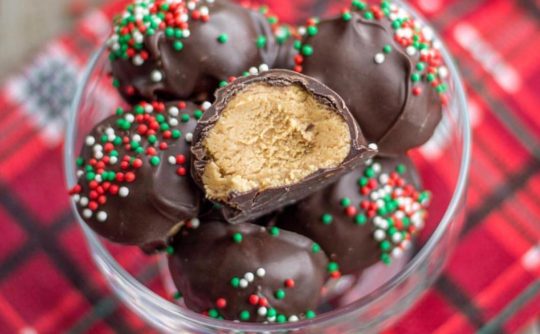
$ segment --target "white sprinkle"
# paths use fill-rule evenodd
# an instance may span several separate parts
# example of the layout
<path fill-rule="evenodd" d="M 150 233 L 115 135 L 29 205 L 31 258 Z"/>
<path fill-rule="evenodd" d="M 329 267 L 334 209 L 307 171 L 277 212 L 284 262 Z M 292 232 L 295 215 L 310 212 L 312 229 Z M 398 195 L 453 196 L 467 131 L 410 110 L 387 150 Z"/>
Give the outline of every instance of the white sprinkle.
<path fill-rule="evenodd" d="M 115 156 L 111 156 L 109 160 L 109 164 L 112 165 L 116 164 L 118 162 L 118 158 Z"/>
<path fill-rule="evenodd" d="M 193 229 L 197 229 L 200 225 L 200 220 L 197 218 L 192 218 L 190 222 L 192 230 Z"/>
<path fill-rule="evenodd" d="M 73 200 L 77 203 L 79 202 L 81 197 L 80 196 L 79 194 L 74 194 L 72 197 Z"/>
<path fill-rule="evenodd" d="M 249 73 L 252 75 L 254 75 L 258 74 L 258 69 L 256 67 L 252 67 L 249 69 Z"/>
<path fill-rule="evenodd" d="M 397 259 L 398 258 L 400 258 L 402 256 L 403 252 L 401 249 L 402 248 L 397 247 L 392 250 L 392 256 Z"/>
<path fill-rule="evenodd" d="M 151 74 L 151 80 L 155 82 L 159 82 L 162 81 L 163 77 L 163 75 L 160 71 L 156 70 L 154 70 Z"/>
<path fill-rule="evenodd" d="M 370 143 L 368 146 L 369 149 L 376 151 L 378 151 L 378 147 L 377 144 L 373 143 Z"/>
<path fill-rule="evenodd" d="M 109 142 L 111 142 L 117 137 L 113 134 L 109 135 L 108 134 L 107 138 Z"/>
<path fill-rule="evenodd" d="M 140 135 L 138 134 L 136 134 L 132 136 L 132 140 L 136 142 L 140 142 L 142 139 Z"/>
<path fill-rule="evenodd" d="M 290 316 L 288 320 L 290 321 L 288 322 L 296 322 L 300 319 L 295 315 L 291 315 L 293 316 Z"/>
<path fill-rule="evenodd" d="M 98 221 L 103 222 L 105 222 L 107 220 L 107 216 L 108 217 L 106 212 L 102 211 L 100 211 L 99 213 L 98 211 L 97 217 L 96 217 Z"/>
<path fill-rule="evenodd" d="M 102 151 L 98 151 L 94 152 L 94 157 L 99 160 L 101 160 L 102 159 L 104 155 Z"/>
<path fill-rule="evenodd" d="M 140 66 L 144 64 L 144 60 L 140 55 L 136 55 L 136 56 L 132 58 L 134 59 L 132 61 L 135 66 Z"/>
<path fill-rule="evenodd" d="M 83 217 L 88 219 L 92 217 L 93 214 L 91 210 L 89 209 L 84 209 L 83 212 Z"/>
<path fill-rule="evenodd" d="M 172 156 L 169 156 L 168 158 L 168 162 L 172 165 L 176 165 L 176 157 Z"/>
<path fill-rule="evenodd" d="M 400 233 L 397 232 L 392 235 L 392 241 L 397 244 L 402 241 L 402 237 L 401 233 Z"/>
<path fill-rule="evenodd" d="M 245 274 L 244 277 L 248 282 L 253 282 L 255 277 L 253 273 L 249 272 Z"/>
<path fill-rule="evenodd" d="M 209 109 L 212 105 L 213 104 L 208 101 L 206 101 L 202 103 L 201 108 L 205 111 Z"/>
<path fill-rule="evenodd" d="M 306 27 L 302 26 L 303 27 L 299 27 L 297 31 L 298 31 L 299 34 L 303 36 L 304 35 L 305 35 L 307 31 Z"/>
<path fill-rule="evenodd" d="M 187 3 L 187 8 L 190 10 L 194 10 L 196 7 L 196 3 L 193 1 L 191 1 Z"/>
<path fill-rule="evenodd" d="M 191 133 L 187 133 L 185 137 L 186 142 L 191 143 L 193 139 L 193 134 Z"/>
<path fill-rule="evenodd" d="M 207 3 L 211 3 L 210 4 L 214 3 L 215 0 L 207 0 Z"/>
<path fill-rule="evenodd" d="M 176 125 L 177 127 L 179 123 L 178 119 L 174 118 L 170 118 L 172 119 L 169 119 L 169 125 L 175 127 Z"/>
<path fill-rule="evenodd" d="M 185 13 L 180 16 L 180 20 L 183 22 L 187 22 L 189 20 L 189 16 Z"/>
<path fill-rule="evenodd" d="M 266 272 L 264 268 L 259 268 L 256 270 L 256 274 L 258 277 L 262 277 L 261 278 L 265 276 Z"/>
<path fill-rule="evenodd" d="M 385 59 L 385 55 L 382 53 L 378 53 L 374 56 L 374 60 L 376 64 L 380 64 L 384 63 Z"/>
<path fill-rule="evenodd" d="M 372 166 L 374 172 L 376 173 L 380 173 L 381 169 L 381 164 L 379 163 L 374 163 Z"/>
<path fill-rule="evenodd" d="M 144 109 L 146 113 L 149 113 L 153 112 L 154 109 L 152 105 L 150 104 L 145 104 Z"/>
<path fill-rule="evenodd" d="M 379 229 L 374 232 L 374 237 L 376 241 L 381 241 L 385 239 L 386 235 L 386 233 L 382 230 Z"/>
<path fill-rule="evenodd" d="M 401 246 L 405 249 L 409 249 L 412 245 L 413 244 L 409 241 L 411 240 L 406 240 L 408 239 L 404 240 L 401 244 Z"/>
<path fill-rule="evenodd" d="M 439 68 L 438 73 L 440 77 L 440 78 L 444 79 L 447 78 L 449 73 L 447 67 L 443 66 Z"/>
<path fill-rule="evenodd" d="M 183 37 L 186 38 L 190 37 L 190 30 L 186 29 L 184 30 L 183 31 Z"/>
<path fill-rule="evenodd" d="M 379 216 L 375 216 L 373 219 L 373 224 L 378 227 L 380 227 L 384 226 L 384 224 L 385 220 L 381 217 Z"/>
<path fill-rule="evenodd" d="M 113 128 L 110 127 L 106 129 L 105 132 L 108 136 L 116 134 L 115 133 L 115 132 Z"/>
<path fill-rule="evenodd" d="M 433 40 L 434 36 L 434 34 L 433 30 L 429 27 L 428 28 L 427 26 L 422 28 L 422 32 L 426 41 L 430 41 Z"/>
<path fill-rule="evenodd" d="M 129 194 L 129 188 L 125 187 L 120 187 L 119 192 L 119 196 L 124 198 L 128 196 Z"/>
<path fill-rule="evenodd" d="M 99 152 L 103 150 L 103 146 L 99 144 L 94 146 L 93 147 L 93 151 L 95 152 Z"/>
<path fill-rule="evenodd" d="M 377 208 L 382 208 L 386 205 L 385 204 L 384 200 L 380 199 L 376 201 Z"/>
<path fill-rule="evenodd" d="M 413 56 L 415 55 L 417 51 L 415 47 L 414 46 L 410 46 L 406 48 L 406 51 L 409 56 Z"/>
<path fill-rule="evenodd" d="M 135 120 L 135 116 L 133 114 L 129 113 L 125 115 L 125 120 L 131 123 L 133 123 Z"/>
<path fill-rule="evenodd" d="M 399 210 L 400 211 L 396 211 L 394 215 L 396 217 L 394 218 L 401 219 L 405 216 L 405 215 L 403 211 Z"/>
<path fill-rule="evenodd" d="M 241 280 L 240 278 L 239 284 L 240 288 L 246 288 L 249 284 L 249 283 L 246 279 L 242 278 Z"/>
<path fill-rule="evenodd" d="M 88 198 L 83 196 L 83 198 L 82 196 L 79 202 L 80 206 L 85 207 L 88 205 L 89 201 L 89 199 Z"/>
<path fill-rule="evenodd" d="M 259 307 L 257 311 L 258 315 L 263 317 L 266 316 L 267 312 L 267 308 L 265 307 Z"/>
<path fill-rule="evenodd" d="M 387 183 L 389 179 L 389 175 L 385 173 L 384 173 L 379 176 L 379 180 L 381 184 L 385 184 Z"/>
<path fill-rule="evenodd" d="M 139 44 L 143 42 L 144 36 L 139 31 L 135 31 L 132 36 L 133 36 L 134 41 Z"/>
<path fill-rule="evenodd" d="M 87 146 L 91 146 L 95 144 L 95 138 L 92 136 L 87 136 L 85 142 Z"/>
<path fill-rule="evenodd" d="M 375 201 L 379 199 L 380 198 L 377 192 L 376 193 L 375 191 L 370 194 L 370 199 L 373 201 Z"/>
<path fill-rule="evenodd" d="M 175 117 L 179 115 L 179 109 L 177 107 L 173 106 L 171 107 L 170 107 L 168 111 L 169 115 Z"/>
<path fill-rule="evenodd" d="M 433 48 L 438 50 L 439 49 L 442 47 L 442 43 L 438 40 L 434 40 L 432 46 Z"/>
<path fill-rule="evenodd" d="M 76 174 L 78 178 L 79 177 L 80 177 L 84 175 L 84 171 L 80 170 L 78 170 Z"/>
<path fill-rule="evenodd" d="M 102 176 L 98 174 L 98 175 L 95 176 L 95 181 L 98 181 L 96 182 L 101 183 L 103 181 Z"/>
<path fill-rule="evenodd" d="M 259 67 L 259 71 L 261 72 L 265 72 L 269 70 L 269 66 L 266 64 L 261 64 Z"/>

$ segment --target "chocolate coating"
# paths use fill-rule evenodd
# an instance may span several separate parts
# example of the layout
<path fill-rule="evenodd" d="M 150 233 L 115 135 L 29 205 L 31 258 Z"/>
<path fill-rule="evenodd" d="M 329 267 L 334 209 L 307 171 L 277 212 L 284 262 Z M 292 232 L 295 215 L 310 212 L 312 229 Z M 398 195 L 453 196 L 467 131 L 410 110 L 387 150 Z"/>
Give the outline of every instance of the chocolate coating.
<path fill-rule="evenodd" d="M 389 226 L 380 226 L 375 222 L 381 218 L 387 223 L 389 219 L 393 219 L 394 230 L 410 239 L 411 234 L 422 228 L 429 196 L 426 192 L 423 196 L 428 196 L 421 204 L 415 204 L 415 209 L 406 210 L 409 223 L 396 220 L 396 211 L 400 210 L 397 203 L 394 209 L 391 202 L 385 203 L 386 213 L 361 203 L 376 203 L 375 196 L 384 189 L 381 180 L 399 176 L 390 188 L 389 194 L 383 194 L 391 199 L 397 188 L 412 192 L 409 196 L 402 195 L 403 199 L 396 199 L 403 205 L 420 194 L 420 179 L 412 162 L 406 155 L 395 158 L 376 158 L 370 167 L 359 168 L 343 177 L 336 183 L 312 195 L 299 203 L 288 208 L 276 218 L 276 225 L 283 229 L 296 232 L 309 238 L 318 243 L 332 261 L 338 263 L 341 274 L 358 274 L 365 269 L 381 260 L 389 263 L 390 258 L 400 256 L 402 252 L 381 245 L 386 239 L 391 247 L 408 247 L 408 243 L 402 244 L 403 237 L 395 241 L 390 238 Z M 375 234 L 377 230 L 385 231 L 384 238 L 377 240 Z M 373 183 L 371 188 L 363 189 L 361 182 Z M 395 171 L 400 169 L 401 175 Z M 374 175 L 370 179 L 367 175 Z"/>
<path fill-rule="evenodd" d="M 151 243 L 154 248 L 165 242 L 170 231 L 180 222 L 197 216 L 202 196 L 192 181 L 189 173 L 190 163 L 190 144 L 186 139 L 195 128 L 197 121 L 192 115 L 200 113 L 196 105 L 189 103 L 180 111 L 176 103 L 171 103 L 166 106 L 158 103 L 153 107 L 149 104 L 139 104 L 131 111 L 119 111 L 116 115 L 108 117 L 96 126 L 87 137 L 78 160 L 79 172 L 78 184 L 72 192 L 78 212 L 85 222 L 98 234 L 114 242 L 132 245 L 145 245 Z M 191 116 L 179 121 L 176 126 L 174 119 L 181 118 L 183 114 Z"/>
<path fill-rule="evenodd" d="M 224 222 L 215 221 L 203 223 L 195 230 L 184 230 L 173 238 L 174 255 L 169 257 L 169 266 L 175 285 L 183 295 L 186 306 L 196 312 L 208 312 L 212 316 L 220 316 L 225 319 L 255 322 L 292 320 L 304 317 L 308 310 L 313 310 L 317 307 L 321 289 L 327 276 L 326 269 L 328 261 L 325 254 L 321 251 L 313 252 L 313 241 L 294 233 L 275 229 L 273 234 L 263 227 L 247 223 L 231 225 Z M 269 317 L 273 312 L 277 312 L 273 317 Z"/>
<path fill-rule="evenodd" d="M 352 12 L 346 16 L 323 21 L 313 27 L 297 45 L 302 56 L 297 69 L 303 73 L 319 80 L 337 92 L 345 101 L 351 112 L 358 122 L 368 141 L 377 143 L 381 155 L 398 155 L 423 144 L 431 137 L 442 116 L 442 99 L 438 94 L 447 88 L 440 82 L 447 70 L 441 68 L 441 58 L 438 50 L 434 49 L 431 41 L 425 40 L 422 45 L 406 47 L 396 40 L 398 33 L 393 27 L 394 22 L 384 15 L 380 18 L 365 18 L 369 9 L 364 11 Z M 400 34 L 410 33 L 419 38 L 425 38 L 422 33 L 402 26 Z M 429 73 L 433 73 L 427 80 Z"/>
<path fill-rule="evenodd" d="M 187 11 L 187 21 L 180 23 L 164 20 L 165 26 L 155 29 L 154 35 L 142 34 L 142 50 L 148 58 L 141 64 L 135 64 L 141 60 L 126 56 L 113 50 L 112 63 L 112 75 L 117 80 L 120 90 L 129 101 L 136 101 L 142 98 L 151 100 L 158 99 L 186 99 L 201 102 L 212 99 L 214 91 L 221 81 L 226 81 L 232 76 L 240 76 L 246 69 L 263 64 L 272 66 L 276 57 L 277 49 L 270 25 L 261 13 L 243 7 L 227 0 L 199 1 L 194 9 L 185 9 L 186 2 L 175 0 L 172 4 Z M 159 12 L 181 18 L 183 14 L 170 10 Z M 182 30 L 177 31 L 178 24 L 186 26 L 184 32 L 189 30 L 189 36 L 182 37 Z M 114 36 L 110 43 L 112 49 L 117 41 L 122 39 Z M 121 20 L 117 29 L 116 36 L 122 36 Z M 202 15 L 208 10 L 207 19 Z M 262 37 L 266 43 L 259 44 Z"/>
<path fill-rule="evenodd" d="M 338 167 L 320 170 L 308 176 L 298 183 L 276 188 L 271 188 L 261 191 L 255 190 L 244 193 L 230 193 L 226 203 L 222 203 L 224 216 L 231 223 L 243 222 L 255 219 L 306 197 L 341 177 L 370 158 L 376 153 L 375 149 L 369 147 L 358 125 L 348 110 L 343 101 L 336 93 L 318 81 L 303 75 L 287 70 L 272 70 L 261 74 L 238 79 L 231 84 L 217 91 L 215 103 L 207 111 L 201 119 L 194 133 L 192 171 L 193 178 L 200 188 L 204 189 L 202 177 L 206 166 L 211 159 L 203 143 L 204 139 L 220 119 L 221 114 L 231 99 L 238 93 L 250 85 L 261 83 L 278 86 L 300 85 L 313 95 L 321 103 L 328 106 L 344 119 L 350 132 L 351 144 L 349 154 Z"/>

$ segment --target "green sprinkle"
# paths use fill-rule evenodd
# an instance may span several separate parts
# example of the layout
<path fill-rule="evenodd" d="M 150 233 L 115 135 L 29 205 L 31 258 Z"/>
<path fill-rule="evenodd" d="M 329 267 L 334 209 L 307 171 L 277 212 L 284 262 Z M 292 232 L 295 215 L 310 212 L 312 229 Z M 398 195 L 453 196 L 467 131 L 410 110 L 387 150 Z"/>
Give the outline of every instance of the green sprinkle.
<path fill-rule="evenodd" d="M 413 82 L 417 82 L 420 81 L 421 77 L 422 76 L 418 73 L 414 73 L 411 75 L 411 79 Z"/>
<path fill-rule="evenodd" d="M 271 16 L 268 18 L 268 22 L 273 25 L 274 24 L 278 23 L 279 21 L 277 17 L 275 16 Z"/>
<path fill-rule="evenodd" d="M 170 128 L 169 124 L 165 123 L 162 123 L 160 126 L 160 130 L 162 131 L 166 131 L 170 129 Z"/>
<path fill-rule="evenodd" d="M 172 246 L 168 246 L 166 249 L 166 253 L 169 255 L 173 255 L 174 253 L 174 248 Z"/>
<path fill-rule="evenodd" d="M 178 41 L 174 41 L 173 46 L 174 50 L 179 51 L 183 50 L 184 46 L 184 44 L 180 41 L 176 40 Z"/>
<path fill-rule="evenodd" d="M 332 262 L 328 263 L 327 267 L 327 271 L 330 273 L 331 273 L 335 272 L 339 270 L 339 265 L 335 262 Z"/>
<path fill-rule="evenodd" d="M 76 165 L 80 167 L 82 167 L 84 164 L 84 158 L 80 157 L 79 156 L 76 160 Z"/>
<path fill-rule="evenodd" d="M 353 0 L 352 5 L 356 8 L 362 11 L 366 9 L 367 8 L 367 4 L 361 1 L 357 0 Z"/>
<path fill-rule="evenodd" d="M 143 114 L 145 110 L 144 111 L 144 107 L 140 105 L 136 105 L 134 108 L 135 113 L 139 115 L 139 114 Z"/>
<path fill-rule="evenodd" d="M 168 38 L 174 37 L 174 33 L 175 33 L 173 28 L 172 27 L 168 27 L 165 29 L 165 33 L 166 37 L 170 37 Z"/>
<path fill-rule="evenodd" d="M 383 47 L 383 51 L 386 55 L 387 54 L 391 53 L 392 49 L 392 46 L 388 44 Z"/>
<path fill-rule="evenodd" d="M 176 129 L 175 129 L 173 130 L 172 130 L 171 134 L 173 139 L 177 139 L 181 137 L 182 133 L 180 130 Z"/>
<path fill-rule="evenodd" d="M 262 49 L 262 48 L 266 47 L 267 43 L 267 39 L 266 37 L 261 35 L 261 36 L 258 37 L 256 43 L 257 47 Z"/>
<path fill-rule="evenodd" d="M 363 214 L 357 214 L 355 217 L 355 223 L 359 225 L 364 225 L 367 221 L 367 217 Z"/>
<path fill-rule="evenodd" d="M 426 66 L 424 62 L 419 62 L 418 64 L 417 62 L 416 68 L 418 71 L 422 71 L 424 70 Z"/>
<path fill-rule="evenodd" d="M 359 186 L 363 187 L 367 185 L 368 183 L 368 178 L 364 177 L 360 178 L 359 177 L 358 182 L 357 180 Z"/>
<path fill-rule="evenodd" d="M 157 141 L 157 137 L 154 135 L 150 135 L 148 138 L 148 142 L 151 144 L 155 144 Z"/>
<path fill-rule="evenodd" d="M 397 19 L 392 22 L 392 28 L 396 30 L 400 28 L 402 24 L 401 20 Z"/>
<path fill-rule="evenodd" d="M 160 158 L 156 156 L 154 156 L 150 159 L 150 163 L 154 166 L 158 166 L 160 163 Z"/>
<path fill-rule="evenodd" d="M 302 44 L 301 41 L 297 40 L 294 43 L 294 49 L 299 50 L 302 48 Z"/>
<path fill-rule="evenodd" d="M 113 79 L 113 87 L 118 88 L 120 87 L 120 81 L 117 79 Z M 112 57 L 112 54 L 111 55 Z"/>
<path fill-rule="evenodd" d="M 321 248 L 319 244 L 315 243 L 313 243 L 312 246 L 312 252 L 315 253 L 319 253 L 321 250 Z"/>
<path fill-rule="evenodd" d="M 286 294 L 284 290 L 282 289 L 278 289 L 275 293 L 275 297 L 279 300 L 281 300 L 285 298 Z"/>
<path fill-rule="evenodd" d="M 310 310 L 309 310 L 307 311 L 306 311 L 305 315 L 306 319 L 312 319 L 316 317 L 316 313 L 314 311 Z"/>
<path fill-rule="evenodd" d="M 110 152 L 110 156 L 113 157 L 118 157 L 119 155 L 118 151 L 117 150 L 113 150 Z M 115 137 L 115 142 L 117 138 L 118 140 L 119 138 L 118 136 L 116 139 Z"/>
<path fill-rule="evenodd" d="M 230 280 L 232 281 L 230 282 L 233 287 L 236 288 L 239 286 L 240 279 L 238 277 L 234 277 Z"/>
<path fill-rule="evenodd" d="M 381 256 L 381 260 L 384 264 L 389 265 L 391 264 L 391 258 L 389 254 L 385 253 L 384 252 Z"/>
<path fill-rule="evenodd" d="M 194 111 L 194 115 L 195 119 L 199 120 L 203 115 L 203 112 L 200 110 L 198 109 Z"/>
<path fill-rule="evenodd" d="M 219 83 L 219 87 L 224 87 L 228 85 L 228 82 L 226 81 L 222 81 Z"/>
<path fill-rule="evenodd" d="M 373 178 L 375 176 L 375 172 L 373 168 L 371 167 L 369 167 L 365 169 L 364 174 L 367 178 Z"/>
<path fill-rule="evenodd" d="M 144 148 L 142 147 L 138 147 L 135 151 L 135 152 L 140 154 L 144 153 Z"/>
<path fill-rule="evenodd" d="M 386 251 L 390 250 L 391 246 L 390 242 L 387 240 L 385 240 L 381 242 L 380 246 L 381 250 Z"/>
<path fill-rule="evenodd" d="M 275 309 L 273 308 L 269 308 L 267 312 L 267 317 L 270 318 L 275 317 L 277 313 Z"/>
<path fill-rule="evenodd" d="M 93 181 L 95 179 L 96 175 L 96 174 L 92 172 L 88 172 L 86 175 L 86 179 L 89 181 Z"/>
<path fill-rule="evenodd" d="M 346 198 L 342 198 L 340 202 L 340 205 L 344 207 L 347 207 L 351 205 L 351 200 L 349 198 L 345 197 Z"/>
<path fill-rule="evenodd" d="M 427 75 L 427 81 L 431 83 L 432 82 L 435 80 L 436 76 L 434 74 L 430 73 L 428 74 Z"/>
<path fill-rule="evenodd" d="M 173 295 L 173 299 L 177 300 L 182 298 L 182 293 L 179 291 L 175 292 Z"/>
<path fill-rule="evenodd" d="M 181 119 L 182 122 L 185 123 L 189 122 L 190 118 L 191 117 L 187 114 L 182 114 Z"/>
<path fill-rule="evenodd" d="M 161 123 L 165 122 L 165 120 L 166 120 L 164 115 L 162 114 L 157 114 L 159 115 L 155 115 L 157 116 L 155 117 L 158 122 L 158 123 L 162 124 Z"/>
<path fill-rule="evenodd" d="M 279 314 L 276 319 L 277 322 L 280 323 L 286 323 L 287 321 L 287 319 L 285 315 L 281 314 Z"/>
<path fill-rule="evenodd" d="M 321 219 L 323 223 L 323 224 L 327 225 L 331 224 L 333 220 L 333 216 L 330 214 L 327 213 L 322 215 Z"/>
<path fill-rule="evenodd" d="M 242 321 L 246 321 L 250 319 L 250 315 L 249 311 L 245 310 L 240 313 L 240 318 Z"/>
<path fill-rule="evenodd" d="M 212 318 L 217 318 L 219 316 L 219 312 L 215 309 L 211 309 L 208 311 L 208 315 Z"/>
<path fill-rule="evenodd" d="M 303 47 L 302 45 L 301 53 L 305 56 L 311 56 L 313 53 L 314 52 L 312 46 L 310 45 L 304 45 Z"/>
<path fill-rule="evenodd" d="M 342 19 L 346 22 L 350 21 L 352 17 L 352 16 L 351 12 L 347 12 L 349 11 L 342 13 Z"/>
<path fill-rule="evenodd" d="M 233 241 L 238 244 L 242 242 L 243 241 L 243 237 L 241 233 L 234 233 L 232 239 L 233 237 Z"/>
<path fill-rule="evenodd" d="M 217 41 L 222 44 L 224 44 L 228 42 L 229 38 L 227 34 L 223 33 L 218 36 Z"/>
<path fill-rule="evenodd" d="M 274 226 L 269 229 L 269 233 L 273 236 L 275 237 L 279 236 L 280 232 L 280 229 L 279 228 Z"/>
<path fill-rule="evenodd" d="M 314 36 L 318 34 L 318 31 L 319 33 L 318 27 L 314 26 L 310 26 L 307 28 L 307 32 L 309 36 Z"/>
<path fill-rule="evenodd" d="M 396 166 L 396 171 L 398 174 L 402 174 L 406 173 L 407 169 L 405 165 L 404 164 L 400 164 Z"/>
<path fill-rule="evenodd" d="M 436 89 L 437 92 L 439 93 L 443 93 L 447 91 L 447 85 L 443 83 L 443 84 L 438 85 Z"/>
<path fill-rule="evenodd" d="M 124 112 L 123 108 L 119 107 L 116 109 L 116 114 L 117 116 L 121 116 Z"/>
<path fill-rule="evenodd" d="M 364 18 L 367 20 L 372 20 L 374 17 L 373 13 L 369 11 L 364 14 Z"/>

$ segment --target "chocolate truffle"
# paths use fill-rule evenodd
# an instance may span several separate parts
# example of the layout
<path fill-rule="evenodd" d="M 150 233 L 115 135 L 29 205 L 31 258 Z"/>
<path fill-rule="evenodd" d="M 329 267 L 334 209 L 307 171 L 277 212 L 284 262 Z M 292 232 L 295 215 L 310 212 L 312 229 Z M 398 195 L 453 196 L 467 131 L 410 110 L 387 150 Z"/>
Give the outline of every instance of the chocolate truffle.
<path fill-rule="evenodd" d="M 340 97 L 330 89 L 314 79 L 286 70 L 272 70 L 261 74 L 241 78 L 217 92 L 215 102 L 201 118 L 194 134 L 192 173 L 195 181 L 205 192 L 208 199 L 222 203 L 225 217 L 229 222 L 236 223 L 252 220 L 301 199 L 322 188 L 361 164 L 375 154 L 375 147 L 368 146 L 358 126 Z"/>
<path fill-rule="evenodd" d="M 380 154 L 393 155 L 404 153 L 410 149 L 424 144 L 432 135 L 442 116 L 442 106 L 446 101 L 445 93 L 447 86 L 444 80 L 448 73 L 431 30 L 423 25 L 409 14 L 389 1 L 383 1 L 381 6 L 367 6 L 363 1 L 353 0 L 353 11 L 344 11 L 341 17 L 322 21 L 313 19 L 300 31 L 305 34 L 295 45 L 299 52 L 294 58 L 296 70 L 319 80 L 337 92 L 345 101 L 351 112 L 358 122 L 368 141 L 378 144 Z"/>
<path fill-rule="evenodd" d="M 367 165 L 354 171 L 342 178 L 336 183 L 312 195 L 303 201 L 286 209 L 277 219 L 277 226 L 281 228 L 299 233 L 317 242 L 330 258 L 338 264 L 341 274 L 356 274 L 380 260 L 389 265 L 391 260 L 401 256 L 405 248 L 410 247 L 412 236 L 423 228 L 430 197 L 430 193 L 420 190 L 420 180 L 412 161 L 404 155 L 397 158 L 377 158 Z"/>
<path fill-rule="evenodd" d="M 149 100 L 160 99 L 186 99 L 200 102 L 212 99 L 214 91 L 220 83 L 228 81 L 230 77 L 239 76 L 246 69 L 264 64 L 271 67 L 277 55 L 277 49 L 270 24 L 262 13 L 245 8 L 228 0 L 173 1 L 153 0 L 134 1 L 115 22 L 113 34 L 108 43 L 114 83 L 129 101 L 136 101 L 142 97 Z"/>
<path fill-rule="evenodd" d="M 183 296 L 186 306 L 196 312 L 202 312 L 212 317 L 249 322 L 276 322 L 280 323 L 313 317 L 315 309 L 318 305 L 320 293 L 327 276 L 328 261 L 325 254 L 309 239 L 295 233 L 280 230 L 276 227 L 269 229 L 253 224 L 243 223 L 233 225 L 222 221 L 201 223 L 199 229 L 185 229 L 174 237 L 171 243 L 175 253 L 169 257 L 169 266 L 175 286 Z"/>
<path fill-rule="evenodd" d="M 192 181 L 190 175 L 190 144 L 197 120 L 203 113 L 195 104 L 181 102 L 168 104 L 143 102 L 134 106 L 133 110 L 118 109 L 116 114 L 107 118 L 96 126 L 85 139 L 80 156 L 77 160 L 78 172 L 78 183 L 71 192 L 80 216 L 98 234 L 114 242 L 132 245 L 144 245 L 150 243 L 155 247 L 157 243 L 165 242 L 169 233 L 175 226 L 183 221 L 197 216 L 202 196 Z"/>

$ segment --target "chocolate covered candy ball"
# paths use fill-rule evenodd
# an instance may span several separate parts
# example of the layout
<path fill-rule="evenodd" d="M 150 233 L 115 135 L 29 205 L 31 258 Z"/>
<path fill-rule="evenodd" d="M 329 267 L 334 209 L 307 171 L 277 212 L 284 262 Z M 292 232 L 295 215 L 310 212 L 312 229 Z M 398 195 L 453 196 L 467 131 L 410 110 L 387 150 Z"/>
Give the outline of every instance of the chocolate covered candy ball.
<path fill-rule="evenodd" d="M 405 156 L 395 158 L 378 158 L 369 163 L 367 167 L 360 168 L 347 175 L 334 184 L 287 209 L 277 217 L 277 226 L 283 229 L 296 232 L 317 242 L 328 255 L 339 267 L 337 271 L 342 274 L 351 274 L 358 273 L 380 260 L 389 265 L 392 259 L 400 257 L 405 249 L 411 246 L 411 238 L 424 226 L 430 194 L 420 189 L 420 180 L 412 161 Z"/>
<path fill-rule="evenodd" d="M 264 64 L 272 66 L 278 53 L 270 24 L 265 16 L 260 12 L 245 8 L 228 0 L 171 1 L 155 0 L 134 1 L 115 22 L 113 34 L 108 43 L 113 75 L 115 84 L 129 101 L 136 101 L 141 98 L 150 99 L 187 99 L 201 102 L 213 99 L 213 93 L 220 83 L 228 81 L 230 77 L 239 76 L 248 68 Z"/>
<path fill-rule="evenodd" d="M 132 245 L 143 245 L 151 243 L 155 246 L 166 241 L 169 233 L 175 226 L 183 221 L 197 216 L 202 196 L 190 178 L 190 150 L 192 133 L 203 111 L 195 105 L 182 102 L 165 104 L 164 103 L 145 103 L 136 104 L 132 110 L 118 109 L 115 115 L 109 117 L 97 125 L 86 137 L 77 164 L 78 183 L 71 192 L 79 214 L 88 225 L 100 235 L 114 242 Z"/>
<path fill-rule="evenodd" d="M 298 234 L 281 230 L 276 227 L 269 229 L 253 224 L 245 223 L 232 225 L 221 221 L 203 222 L 198 229 L 184 229 L 173 238 L 171 245 L 175 253 L 169 257 L 169 266 L 175 285 L 183 296 L 186 306 L 194 311 L 205 313 L 212 317 L 249 322 L 273 322 L 282 323 L 307 318 L 312 318 L 319 301 L 320 291 L 326 279 L 328 262 L 326 256 L 311 240 Z"/>
<path fill-rule="evenodd" d="M 381 6 L 367 6 L 364 2 L 355 0 L 351 10 L 344 11 L 341 17 L 322 21 L 311 19 L 301 31 L 305 35 L 294 44 L 298 52 L 293 56 L 296 63 L 295 70 L 318 79 L 335 91 L 342 97 L 358 122 L 368 141 L 378 144 L 380 153 L 387 155 L 398 155 L 423 144 L 431 137 L 442 116 L 442 105 L 447 102 L 445 94 L 447 87 L 445 81 L 448 71 L 444 65 L 431 30 L 417 21 L 405 11 L 388 1 L 383 1 Z"/>
<path fill-rule="evenodd" d="M 196 183 L 205 191 L 207 198 L 223 204 L 225 218 L 232 223 L 250 221 L 301 199 L 331 183 L 354 168 L 360 165 L 376 153 L 376 148 L 368 145 L 357 124 L 340 97 L 330 89 L 312 78 L 288 70 L 271 70 L 261 74 L 240 78 L 217 92 L 215 102 L 202 117 L 194 134 L 192 174 Z"/>

